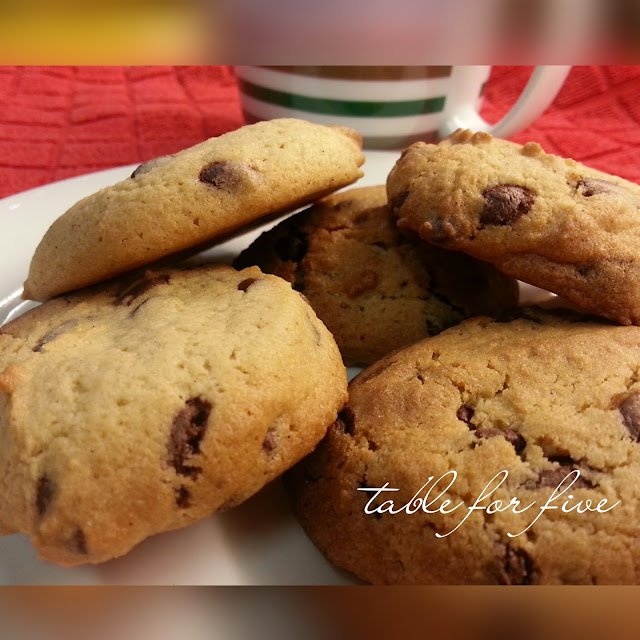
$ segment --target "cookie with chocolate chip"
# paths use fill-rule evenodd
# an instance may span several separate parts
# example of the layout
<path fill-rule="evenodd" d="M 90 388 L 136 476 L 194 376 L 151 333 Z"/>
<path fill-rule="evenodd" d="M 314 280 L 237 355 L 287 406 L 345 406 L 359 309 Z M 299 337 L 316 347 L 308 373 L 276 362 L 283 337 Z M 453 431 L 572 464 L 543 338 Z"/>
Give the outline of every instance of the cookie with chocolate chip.
<path fill-rule="evenodd" d="M 0 525 L 2 533 L 27 532 L 42 558 L 64 565 L 101 562 L 123 554 L 149 535 L 188 525 L 215 512 L 239 504 L 315 448 L 346 399 L 346 373 L 334 340 L 303 298 L 284 281 L 253 268 L 238 272 L 227 266 L 206 266 L 194 269 L 151 272 L 53 299 L 0 329 Z"/>
<path fill-rule="evenodd" d="M 473 315 L 501 313 L 517 304 L 518 290 L 516 281 L 502 275 L 492 266 L 462 254 L 427 245 L 415 234 L 400 232 L 387 207 L 385 186 L 350 189 L 327 197 L 309 209 L 294 215 L 261 236 L 237 258 L 235 265 L 241 268 L 255 264 L 265 271 L 284 278 L 305 295 L 320 318 L 333 334 L 347 365 L 368 365 L 392 351 L 439 332 Z"/>
<path fill-rule="evenodd" d="M 380 360 L 350 382 L 348 403 L 318 448 L 286 476 L 296 514 L 312 541 L 337 566 L 348 570 L 367 582 L 389 584 L 640 584 L 640 329 L 564 312 L 552 313 L 530 308 L 506 323 L 477 317 Z"/>
<path fill-rule="evenodd" d="M 460 130 L 438 145 L 417 143 L 406 149 L 387 180 L 388 195 L 399 225 L 416 231 L 426 240 L 441 247 L 461 251 L 494 264 L 503 273 L 559 294 L 587 312 L 599 314 L 622 324 L 640 324 L 640 186 L 589 168 L 574 161 L 545 153 L 537 142 L 522 146 L 493 138 L 488 134 Z"/>
<path fill-rule="evenodd" d="M 260 218 L 296 208 L 357 180 L 362 174 L 359 168 L 364 162 L 359 135 L 351 129 L 318 125 L 295 119 L 282 119 L 254 124 L 204 142 L 174 155 L 154 159 L 138 167 L 129 178 L 82 200 L 54 222 L 36 249 L 24 289 L 24 298 L 41 301 L 72 290 L 97 283 L 173 254 L 210 243 Z"/>

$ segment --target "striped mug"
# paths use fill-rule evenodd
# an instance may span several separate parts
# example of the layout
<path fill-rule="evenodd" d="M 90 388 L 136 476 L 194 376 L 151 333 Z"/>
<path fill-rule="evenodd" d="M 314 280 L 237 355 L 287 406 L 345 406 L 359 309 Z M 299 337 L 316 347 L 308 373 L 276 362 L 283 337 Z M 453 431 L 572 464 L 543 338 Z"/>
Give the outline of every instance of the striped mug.
<path fill-rule="evenodd" d="M 351 127 L 362 133 L 365 147 L 371 149 L 400 149 L 418 140 L 435 141 L 447 135 L 459 127 L 487 131 L 497 136 L 508 137 L 529 124 L 551 103 L 564 81 L 570 66 L 544 66 L 536 67 L 522 95 L 506 116 L 495 125 L 490 125 L 481 118 L 478 112 L 481 96 L 492 69 L 488 66 L 237 66 L 236 71 L 244 115 L 247 123 L 282 117 L 295 117 L 323 124 L 337 124 Z"/>

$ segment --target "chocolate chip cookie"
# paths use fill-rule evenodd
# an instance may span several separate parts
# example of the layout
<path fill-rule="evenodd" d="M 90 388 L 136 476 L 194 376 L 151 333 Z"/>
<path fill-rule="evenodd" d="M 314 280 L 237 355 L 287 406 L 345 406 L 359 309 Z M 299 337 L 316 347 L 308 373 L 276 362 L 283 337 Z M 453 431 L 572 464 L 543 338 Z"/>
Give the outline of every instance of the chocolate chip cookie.
<path fill-rule="evenodd" d="M 255 264 L 265 271 L 283 277 L 306 296 L 319 317 L 334 335 L 346 365 L 367 365 L 392 351 L 439 332 L 473 315 L 500 313 L 517 303 L 518 289 L 516 281 L 502 275 L 492 266 L 459 253 L 446 251 L 424 243 L 416 234 L 399 231 L 386 205 L 385 186 L 352 189 L 329 196 L 309 209 L 291 217 L 261 236 L 234 262 L 240 268 Z"/>
<path fill-rule="evenodd" d="M 301 296 L 282 280 L 253 268 L 238 272 L 227 266 L 205 266 L 191 270 L 150 272 L 138 279 L 125 279 L 52 300 L 3 327 L 0 336 L 0 524 L 3 533 L 27 532 L 42 558 L 65 565 L 100 562 L 123 554 L 149 535 L 181 527 L 242 502 L 313 449 L 346 401 L 346 374 L 335 341 Z"/>
<path fill-rule="evenodd" d="M 415 230 L 426 240 L 442 247 L 461 251 L 494 264 L 503 273 L 559 294 L 584 310 L 604 316 L 623 324 L 640 324 L 640 186 L 589 168 L 572 160 L 546 154 L 536 142 L 522 146 L 493 138 L 488 134 L 460 130 L 438 145 L 416 143 L 406 150 L 388 178 L 389 201 L 401 227 Z"/>
<path fill-rule="evenodd" d="M 138 167 L 129 178 L 82 200 L 53 223 L 36 250 L 24 289 L 24 298 L 40 300 L 102 281 L 150 263 L 171 254 L 208 243 L 264 216 L 296 208 L 357 180 L 362 174 L 358 167 L 364 163 L 359 134 L 347 128 L 322 126 L 295 119 L 281 119 L 247 126 L 173 155 L 154 159 Z"/>
<path fill-rule="evenodd" d="M 356 377 L 349 386 L 349 402 L 314 453 L 293 469 L 287 479 L 298 518 L 312 540 L 332 562 L 371 583 L 414 584 L 638 584 L 640 580 L 640 328 L 617 326 L 563 312 L 553 314 L 526 308 L 521 317 L 504 323 L 477 317 L 383 359 Z"/>

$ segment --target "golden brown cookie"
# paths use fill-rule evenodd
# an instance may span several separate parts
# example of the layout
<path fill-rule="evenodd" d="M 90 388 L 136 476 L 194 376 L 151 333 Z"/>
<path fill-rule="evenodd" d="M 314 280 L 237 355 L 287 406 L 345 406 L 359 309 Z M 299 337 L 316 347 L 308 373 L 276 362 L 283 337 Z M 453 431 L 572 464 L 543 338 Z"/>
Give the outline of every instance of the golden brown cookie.
<path fill-rule="evenodd" d="M 389 199 L 400 226 L 417 231 L 425 240 L 445 248 L 461 251 L 494 264 L 503 273 L 559 294 L 584 310 L 604 316 L 623 324 L 640 324 L 640 254 L 637 247 L 640 240 L 640 185 L 589 168 L 574 161 L 545 153 L 537 142 L 521 145 L 493 138 L 488 134 L 460 130 L 438 145 L 417 143 L 406 150 L 388 178 Z"/>
<path fill-rule="evenodd" d="M 209 140 L 173 155 L 154 159 L 138 167 L 129 178 L 82 200 L 53 223 L 36 250 L 24 289 L 24 298 L 41 300 L 105 280 L 177 252 L 208 243 L 264 216 L 296 208 L 357 180 L 362 174 L 358 167 L 364 163 L 359 134 L 347 128 L 321 126 L 293 118 L 257 123 Z"/>
<path fill-rule="evenodd" d="M 639 584 L 640 574 L 640 328 L 617 326 L 563 312 L 551 314 L 526 308 L 522 317 L 505 323 L 477 317 L 381 360 L 351 381 L 348 404 L 315 452 L 289 473 L 288 480 L 298 518 L 311 539 L 332 562 L 371 583 L 416 584 Z"/>
<path fill-rule="evenodd" d="M 0 336 L 0 524 L 3 533 L 27 532 L 42 558 L 65 565 L 100 562 L 121 555 L 148 536 L 187 525 L 245 500 L 313 449 L 346 400 L 346 373 L 334 340 L 306 302 L 282 280 L 253 268 L 238 272 L 229 267 L 213 265 L 185 271 L 167 270 L 149 273 L 137 280 L 130 277 L 48 302 L 1 328 Z"/>
<path fill-rule="evenodd" d="M 283 277 L 306 296 L 319 317 L 334 335 L 347 365 L 367 365 L 392 351 L 439 332 L 471 316 L 481 314 L 499 314 L 518 303 L 518 284 L 496 271 L 494 267 L 459 253 L 445 251 L 421 241 L 415 234 L 399 231 L 386 205 L 385 186 L 350 189 L 327 197 L 306 211 L 296 214 L 261 236 L 237 258 L 235 265 L 241 268 L 256 264 L 264 271 Z"/>

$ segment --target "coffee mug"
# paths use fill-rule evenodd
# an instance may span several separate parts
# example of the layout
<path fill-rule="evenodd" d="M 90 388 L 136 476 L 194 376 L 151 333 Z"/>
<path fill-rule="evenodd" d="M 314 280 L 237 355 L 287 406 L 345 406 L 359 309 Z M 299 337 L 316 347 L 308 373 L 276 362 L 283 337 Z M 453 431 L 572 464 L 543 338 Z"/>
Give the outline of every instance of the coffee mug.
<path fill-rule="evenodd" d="M 491 125 L 482 119 L 479 113 L 480 100 L 491 70 L 491 66 L 279 66 L 275 67 L 237 66 L 236 70 L 243 111 L 247 122 L 286 117 L 300 118 L 323 124 L 334 124 L 352 127 L 363 135 L 365 149 L 400 149 L 418 140 L 430 142 L 443 138 L 460 127 L 489 132 L 498 137 L 508 137 L 524 128 L 540 115 L 553 100 L 570 70 L 569 66 L 536 66 L 524 91 L 514 106 L 497 124 Z"/>

